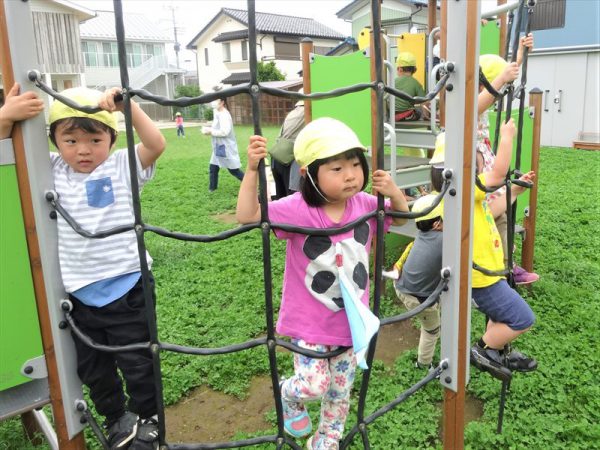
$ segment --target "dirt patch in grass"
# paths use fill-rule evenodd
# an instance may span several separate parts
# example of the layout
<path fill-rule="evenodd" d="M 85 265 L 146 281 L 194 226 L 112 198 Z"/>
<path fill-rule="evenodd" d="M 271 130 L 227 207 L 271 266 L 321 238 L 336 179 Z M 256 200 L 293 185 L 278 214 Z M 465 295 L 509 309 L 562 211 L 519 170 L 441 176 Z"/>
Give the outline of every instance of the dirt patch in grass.
<path fill-rule="evenodd" d="M 235 215 L 235 211 L 229 211 L 231 212 L 227 212 L 213 215 L 213 217 L 217 220 L 226 224 L 237 224 L 237 221 Z"/>
<path fill-rule="evenodd" d="M 177 404 L 166 409 L 167 440 L 172 443 L 183 442 L 192 443 L 207 442 L 220 442 L 232 440 L 236 432 L 252 432 L 271 429 L 271 425 L 264 419 L 266 413 L 274 408 L 274 401 L 270 377 L 266 376 L 254 378 L 251 383 L 248 398 L 242 401 L 228 395 L 203 387 L 197 388 Z M 378 339 L 375 358 L 382 361 L 388 366 L 403 352 L 418 345 L 419 333 L 408 320 L 382 327 Z"/>

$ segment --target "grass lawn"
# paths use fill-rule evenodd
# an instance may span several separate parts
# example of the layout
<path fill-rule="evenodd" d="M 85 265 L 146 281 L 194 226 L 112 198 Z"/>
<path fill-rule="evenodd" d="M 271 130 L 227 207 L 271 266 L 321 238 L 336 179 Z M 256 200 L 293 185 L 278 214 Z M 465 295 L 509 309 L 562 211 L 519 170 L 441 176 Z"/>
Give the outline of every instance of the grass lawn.
<path fill-rule="evenodd" d="M 535 267 L 542 279 L 529 291 L 522 291 L 538 317 L 533 331 L 518 340 L 518 348 L 538 358 L 540 369 L 532 374 L 516 374 L 506 408 L 503 435 L 495 435 L 495 429 L 500 383 L 489 376 L 472 370 L 468 393 L 486 402 L 482 419 L 465 427 L 465 446 L 474 449 L 581 449 L 600 448 L 600 385 L 596 379 L 600 370 L 599 327 L 600 323 L 599 208 L 600 153 L 545 147 L 541 154 L 539 181 L 540 185 Z M 241 342 L 265 333 L 262 257 L 259 232 L 255 231 L 221 242 L 202 244 L 181 242 L 146 233 L 146 244 L 154 260 L 153 271 L 157 284 L 159 334 L 162 341 L 194 346 L 215 347 Z M 208 193 L 209 138 L 200 135 L 199 128 L 187 128 L 187 139 L 176 139 L 175 130 L 163 130 L 169 144 L 166 154 L 159 161 L 155 179 L 147 185 L 142 196 L 144 221 L 174 231 L 211 235 L 237 226 L 227 221 L 235 207 L 239 181 L 222 170 L 218 191 Z M 262 348 L 227 355 L 204 357 L 162 353 L 165 403 L 174 404 L 195 386 L 204 385 L 244 399 L 253 376 L 268 373 L 267 352 Z M 372 448 L 386 450 L 402 448 L 441 448 L 440 431 L 442 390 L 433 383 L 369 427 Z M 401 355 L 392 368 L 375 361 L 367 403 L 367 415 L 416 382 L 421 374 L 411 366 L 416 353 L 412 350 Z M 0 424 L 0 449 L 27 449 L 31 446 L 22 436 L 18 418 Z M 282 279 L 284 245 L 272 238 L 274 293 L 277 305 Z M 243 163 L 251 127 L 237 126 L 236 131 Z M 391 296 L 382 299 L 382 314 L 387 316 L 400 311 Z M 481 314 L 473 313 L 473 338 L 480 335 L 483 325 Z M 279 359 L 280 369 L 291 369 L 291 357 L 283 355 Z M 356 402 L 354 397 L 347 425 L 354 425 Z M 269 126 L 262 132 L 273 139 L 278 130 Z M 268 416 L 274 425 L 274 409 Z M 360 383 L 359 376 L 354 388 L 357 393 Z M 353 448 L 362 448 L 357 438 Z M 395 253 L 386 256 L 391 261 Z"/>

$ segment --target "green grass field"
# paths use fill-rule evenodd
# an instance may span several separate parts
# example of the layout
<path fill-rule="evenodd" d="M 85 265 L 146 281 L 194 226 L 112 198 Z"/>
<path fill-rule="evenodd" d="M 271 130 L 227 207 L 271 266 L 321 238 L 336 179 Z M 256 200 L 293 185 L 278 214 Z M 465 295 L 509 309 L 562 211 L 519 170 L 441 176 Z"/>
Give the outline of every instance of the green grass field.
<path fill-rule="evenodd" d="M 483 417 L 465 427 L 465 447 L 473 449 L 600 449 L 600 383 L 600 354 L 598 332 L 600 322 L 599 207 L 600 153 L 553 148 L 543 148 L 540 162 L 538 219 L 535 267 L 542 279 L 529 291 L 523 291 L 537 316 L 537 322 L 532 331 L 518 340 L 517 348 L 539 359 L 539 371 L 515 376 L 506 409 L 503 435 L 495 435 L 500 383 L 488 376 L 472 370 L 468 393 L 485 402 Z M 259 233 L 255 231 L 222 242 L 201 244 L 172 240 L 146 233 L 146 244 L 154 260 L 153 272 L 157 282 L 159 336 L 162 341 L 194 346 L 216 347 L 240 342 L 265 334 L 262 256 Z M 221 172 L 219 190 L 208 193 L 209 139 L 190 126 L 186 139 L 176 139 L 175 130 L 163 130 L 168 142 L 168 150 L 159 162 L 155 179 L 144 190 L 142 197 L 144 222 L 174 231 L 211 235 L 236 226 L 225 221 L 234 212 L 239 182 L 225 171 Z M 267 352 L 262 348 L 227 355 L 204 357 L 162 353 L 165 403 L 174 404 L 195 386 L 203 385 L 242 398 L 246 397 L 252 377 L 268 373 Z M 371 448 L 383 450 L 441 448 L 440 431 L 442 392 L 438 384 L 433 383 L 369 427 Z M 402 354 L 391 368 L 375 361 L 367 403 L 367 414 L 394 398 L 423 375 L 412 367 L 415 350 Z M 22 436 L 19 419 L 13 419 L 0 424 L 0 449 L 30 449 L 30 445 Z M 274 294 L 277 298 L 281 288 L 284 245 L 272 238 Z M 251 128 L 239 126 L 236 131 L 243 163 Z M 400 311 L 391 297 L 382 299 L 382 315 L 390 315 Z M 483 330 L 483 319 L 479 313 L 473 313 L 473 338 Z M 288 355 L 281 355 L 279 367 L 288 371 L 292 365 Z M 354 398 L 347 426 L 355 424 L 356 397 Z M 279 130 L 266 127 L 264 134 L 272 139 Z M 274 425 L 274 409 L 267 417 Z M 355 385 L 355 394 L 360 386 L 359 376 Z M 354 448 L 362 448 L 356 438 Z"/>

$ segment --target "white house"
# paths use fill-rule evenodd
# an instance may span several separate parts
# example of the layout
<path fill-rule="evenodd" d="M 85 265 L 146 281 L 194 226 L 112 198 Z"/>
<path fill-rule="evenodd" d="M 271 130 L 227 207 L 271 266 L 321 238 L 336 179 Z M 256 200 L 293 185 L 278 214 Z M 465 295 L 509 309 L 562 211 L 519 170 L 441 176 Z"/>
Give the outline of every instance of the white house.
<path fill-rule="evenodd" d="M 244 10 L 222 8 L 216 16 L 187 44 L 187 48 L 196 51 L 199 84 L 202 91 L 206 92 L 219 83 L 233 85 L 248 82 L 250 78 L 248 55 L 248 13 Z M 312 19 L 299 17 L 256 12 L 257 54 L 257 61 L 274 61 L 278 69 L 285 74 L 287 80 L 297 79 L 302 66 L 300 44 L 301 39 L 308 37 L 312 39 L 316 53 L 324 54 L 339 44 L 346 37 L 338 32 Z"/>

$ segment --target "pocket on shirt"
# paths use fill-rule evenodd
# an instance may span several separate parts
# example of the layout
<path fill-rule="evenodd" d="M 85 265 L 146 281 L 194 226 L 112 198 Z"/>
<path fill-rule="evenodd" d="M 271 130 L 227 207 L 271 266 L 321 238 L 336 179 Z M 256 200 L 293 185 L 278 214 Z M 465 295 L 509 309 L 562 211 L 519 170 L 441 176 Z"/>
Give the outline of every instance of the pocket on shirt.
<path fill-rule="evenodd" d="M 217 144 L 216 147 L 215 151 L 215 155 L 218 157 L 226 157 L 226 148 L 224 144 Z"/>
<path fill-rule="evenodd" d="M 102 208 L 114 203 L 114 193 L 111 178 L 109 177 L 99 179 L 86 181 L 86 187 L 88 206 L 98 208 Z"/>

